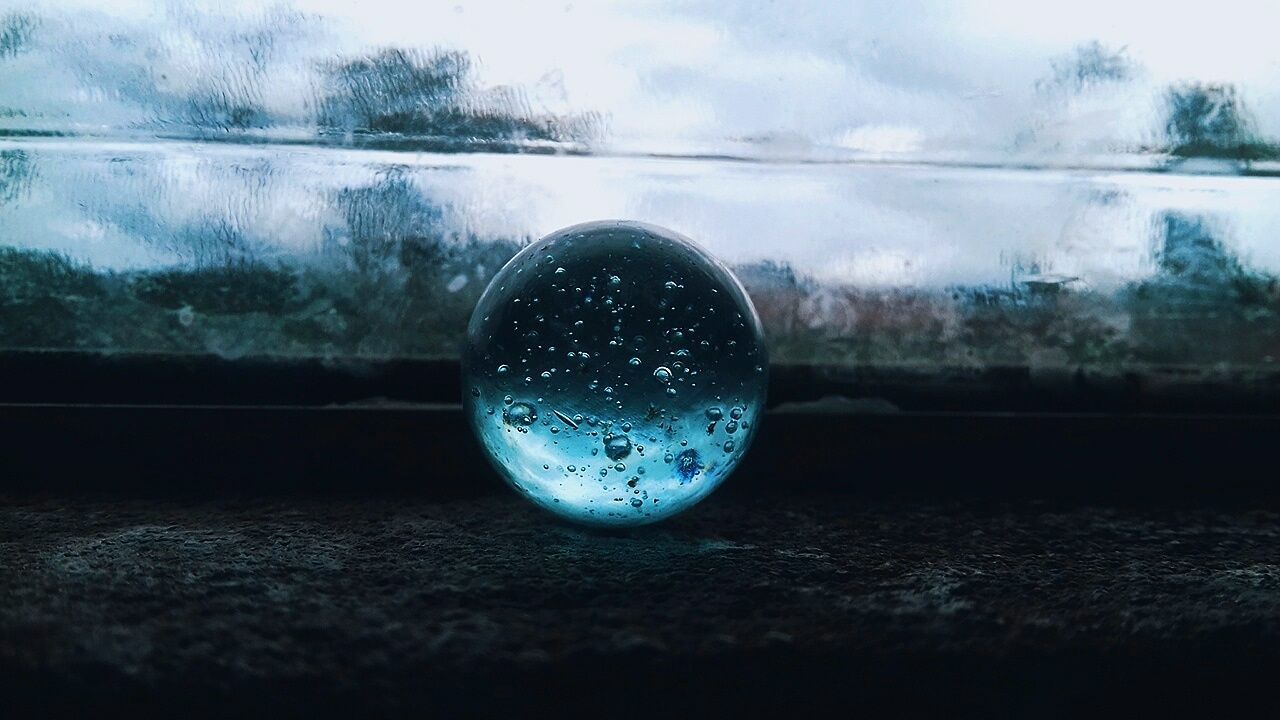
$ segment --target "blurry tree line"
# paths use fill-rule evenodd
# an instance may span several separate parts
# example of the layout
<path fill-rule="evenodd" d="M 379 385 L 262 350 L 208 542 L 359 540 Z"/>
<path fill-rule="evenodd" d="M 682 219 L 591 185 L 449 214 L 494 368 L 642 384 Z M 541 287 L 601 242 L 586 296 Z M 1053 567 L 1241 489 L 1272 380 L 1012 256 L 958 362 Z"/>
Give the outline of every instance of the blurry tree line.
<path fill-rule="evenodd" d="M 1155 133 L 1162 141 L 1161 150 L 1181 157 L 1212 157 L 1243 160 L 1280 158 L 1280 145 L 1258 135 L 1256 122 L 1238 88 L 1234 84 L 1194 81 L 1181 81 L 1165 87 L 1157 101 L 1160 115 Z M 1085 93 L 1095 89 L 1129 83 L 1141 75 L 1142 67 L 1129 55 L 1126 47 L 1111 48 L 1096 40 L 1078 46 L 1066 55 L 1052 59 L 1048 76 L 1037 82 L 1036 88 L 1042 92 Z"/>
<path fill-rule="evenodd" d="M 100 96 L 98 124 L 113 111 L 105 102 L 123 101 L 137 127 L 162 131 L 223 134 L 275 128 L 312 127 L 322 135 L 393 134 L 467 142 L 586 141 L 602 132 L 604 118 L 590 113 L 568 116 L 535 111 L 521 87 L 484 87 L 469 53 L 456 49 L 382 47 L 357 56 L 337 56 L 316 60 L 306 51 L 323 30 L 318 18 L 281 5 L 233 20 L 178 3 L 167 7 L 167 24 L 181 31 L 181 43 L 144 26 L 103 30 L 98 38 L 86 23 L 47 22 L 32 12 L 15 12 L 0 16 L 0 63 L 39 47 L 44 54 L 25 70 L 10 70 L 8 80 L 17 84 L 37 71 L 52 79 L 38 104 L 64 90 L 53 78 L 68 70 L 80 87 L 71 89 Z M 30 98 L 30 89 L 5 93 L 4 67 L 0 64 L 0 116 L 56 120 L 65 113 L 6 107 L 6 95 Z M 301 108 L 280 100 L 302 85 L 306 96 Z"/>

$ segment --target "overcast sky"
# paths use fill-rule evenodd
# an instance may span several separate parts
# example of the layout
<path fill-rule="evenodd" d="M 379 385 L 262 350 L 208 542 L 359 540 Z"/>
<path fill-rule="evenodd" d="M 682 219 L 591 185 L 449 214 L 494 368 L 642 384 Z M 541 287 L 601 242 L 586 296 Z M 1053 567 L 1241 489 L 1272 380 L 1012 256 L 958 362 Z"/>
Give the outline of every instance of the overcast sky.
<path fill-rule="evenodd" d="M 637 0 L 606 2 L 531 0 L 407 2 L 400 0 L 294 0 L 286 5 L 318 17 L 324 39 L 308 43 L 298 52 L 322 56 L 390 45 L 458 47 L 474 55 L 483 82 L 525 87 L 535 106 L 554 112 L 599 111 L 609 116 L 613 144 L 671 146 L 746 137 L 884 150 L 1001 149 L 1029 127 L 1049 137 L 1103 137 L 1124 144 L 1140 143 L 1158 122 L 1153 104 L 1161 88 L 1178 79 L 1235 83 L 1265 135 L 1280 136 L 1280 45 L 1273 36 L 1280 23 L 1280 7 L 1273 1 L 1164 2 L 973 0 L 961 3 L 912 0 L 788 0 L 784 2 Z M 1050 60 L 1091 39 L 1124 50 L 1141 70 L 1130 87 L 1111 96 L 1054 108 L 1034 84 L 1050 72 Z M 129 0 L 96 3 L 62 0 L 35 6 L 48 13 L 112 19 L 165 32 L 182 3 Z M 230 22 L 253 21 L 262 3 L 241 0 L 217 5 Z"/>

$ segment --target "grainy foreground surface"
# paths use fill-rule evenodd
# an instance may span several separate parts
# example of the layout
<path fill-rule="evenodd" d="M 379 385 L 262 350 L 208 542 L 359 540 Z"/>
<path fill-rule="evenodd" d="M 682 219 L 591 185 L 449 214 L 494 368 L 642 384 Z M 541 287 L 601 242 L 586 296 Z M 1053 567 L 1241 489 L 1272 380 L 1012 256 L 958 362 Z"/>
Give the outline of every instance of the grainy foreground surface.
<path fill-rule="evenodd" d="M 1243 511 L 1125 510 L 1035 504 L 912 506 L 829 496 L 779 498 L 720 497 L 664 526 L 608 535 L 559 524 L 507 495 L 442 503 L 408 499 L 128 500 L 10 497 L 0 500 L 0 683 L 10 712 L 223 714 L 264 711 L 311 716 L 396 712 L 423 715 L 646 714 L 860 713 L 869 709 L 1069 716 L 1086 709 L 1275 707 L 1273 682 L 1280 658 L 1280 514 Z"/>

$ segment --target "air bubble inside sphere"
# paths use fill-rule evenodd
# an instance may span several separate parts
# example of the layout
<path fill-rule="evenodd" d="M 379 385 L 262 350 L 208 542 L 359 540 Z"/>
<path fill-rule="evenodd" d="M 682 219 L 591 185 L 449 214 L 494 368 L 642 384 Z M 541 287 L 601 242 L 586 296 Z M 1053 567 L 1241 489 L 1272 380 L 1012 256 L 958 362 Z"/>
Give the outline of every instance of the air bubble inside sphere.
<path fill-rule="evenodd" d="M 728 269 L 684 237 L 659 227 L 631 222 L 600 222 L 574 226 L 551 234 L 520 252 L 493 278 L 471 318 L 463 361 L 465 412 L 487 456 L 505 479 L 532 502 L 561 516 L 584 523 L 621 526 L 654 522 L 684 511 L 711 493 L 735 469 L 759 427 L 767 386 L 767 361 L 759 320 L 743 288 Z"/>

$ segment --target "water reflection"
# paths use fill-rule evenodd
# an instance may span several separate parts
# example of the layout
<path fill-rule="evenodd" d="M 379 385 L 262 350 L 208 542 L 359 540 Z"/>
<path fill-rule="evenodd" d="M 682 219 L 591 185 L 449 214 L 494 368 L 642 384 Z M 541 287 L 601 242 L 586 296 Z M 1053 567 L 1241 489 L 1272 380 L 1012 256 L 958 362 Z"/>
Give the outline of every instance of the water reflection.
<path fill-rule="evenodd" d="M 1141 358 L 1155 362 L 1209 365 L 1234 358 L 1257 358 L 1268 364 L 1280 353 L 1280 324 L 1276 315 L 1280 308 L 1280 283 L 1275 273 L 1247 266 L 1223 240 L 1223 218 L 1168 211 L 1157 220 L 1156 273 L 1126 289 L 1123 298 L 1133 318 L 1131 333 Z"/>
<path fill-rule="evenodd" d="M 0 315 L 1 346 L 263 355 L 394 357 L 455 357 L 465 320 L 489 277 L 527 240 L 568 224 L 612 215 L 658 223 L 686 233 L 737 268 L 762 313 L 774 357 L 782 361 L 844 364 L 1091 366 L 1118 370 L 1140 363 L 1266 366 L 1278 355 L 1280 183 L 1267 178 L 1030 171 L 914 166 L 817 165 L 616 158 L 414 154 L 317 148 L 179 143 L 111 144 L 64 140 L 12 140 L 0 145 L 0 282 L 6 301 Z"/>
<path fill-rule="evenodd" d="M 0 150 L 0 205 L 12 203 L 22 198 L 31 186 L 32 167 L 27 153 L 20 149 Z"/>

